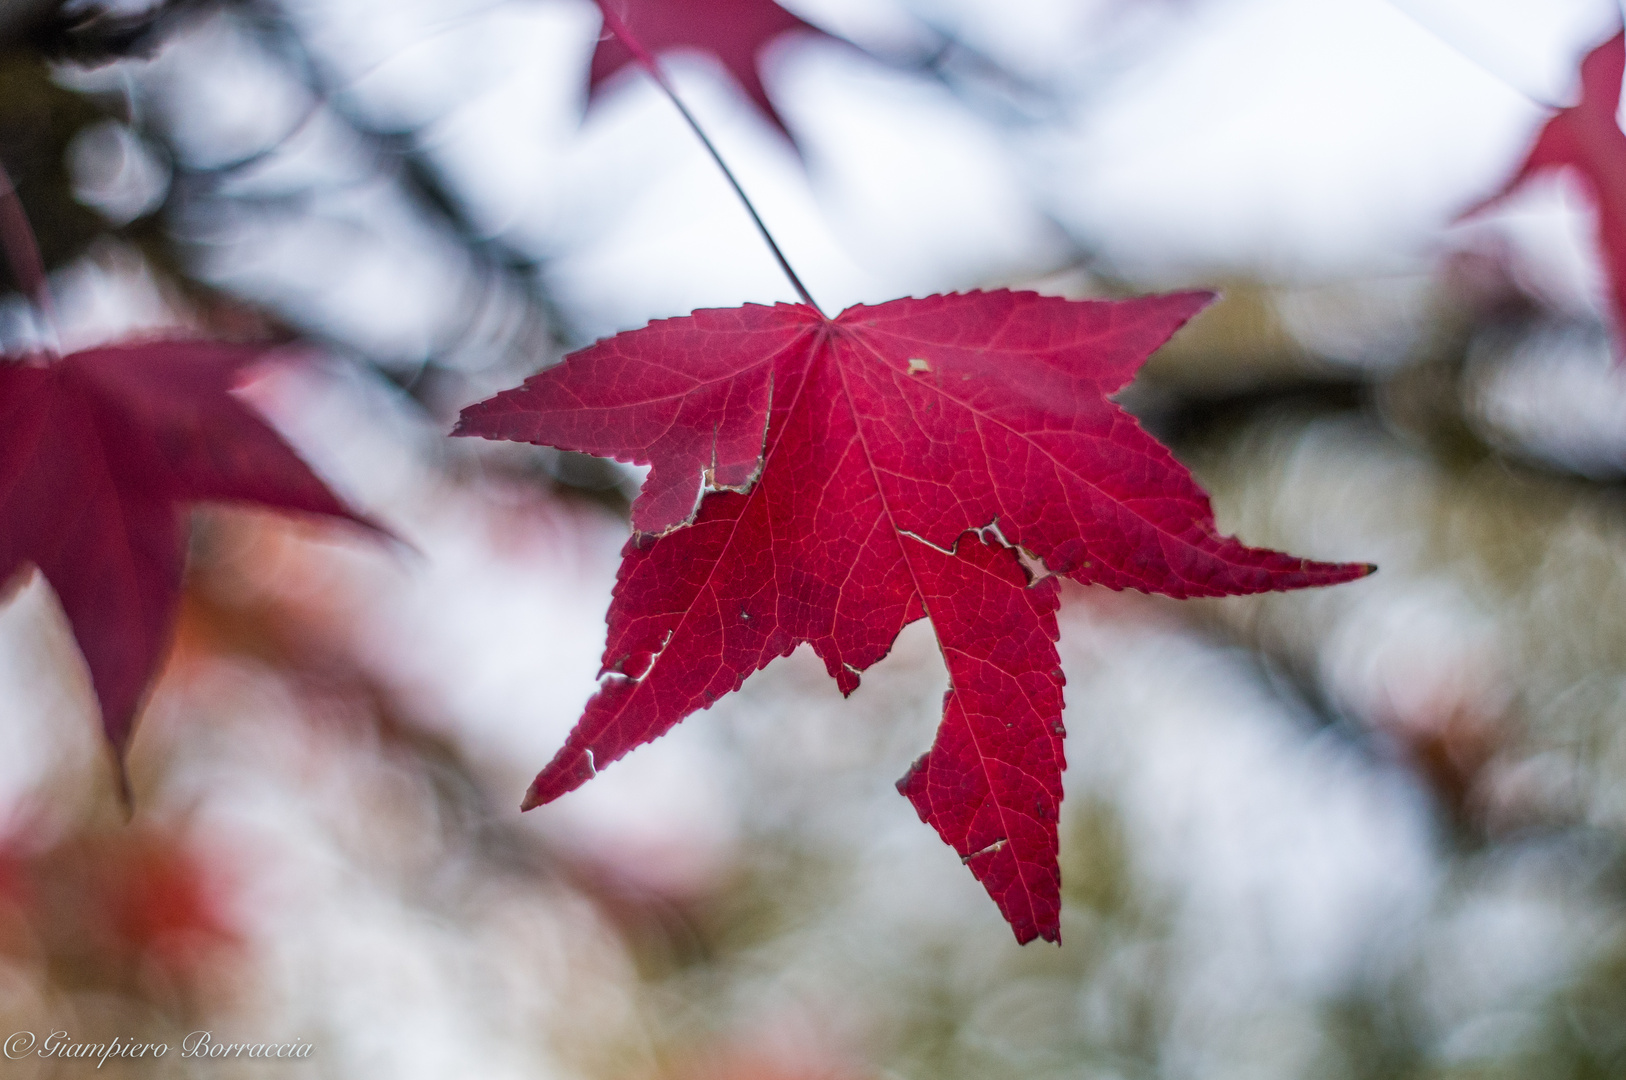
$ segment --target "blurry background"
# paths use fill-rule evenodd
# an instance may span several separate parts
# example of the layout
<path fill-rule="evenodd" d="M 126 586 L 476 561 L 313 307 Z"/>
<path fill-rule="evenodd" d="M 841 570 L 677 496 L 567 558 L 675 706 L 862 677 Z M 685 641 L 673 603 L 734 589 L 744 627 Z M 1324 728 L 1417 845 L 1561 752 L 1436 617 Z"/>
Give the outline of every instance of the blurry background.
<path fill-rule="evenodd" d="M 1255 544 L 1382 565 L 1375 578 L 1322 592 L 1185 604 L 1073 587 L 1061 612 L 1069 724 L 1062 947 L 1017 947 L 981 888 L 892 787 L 934 732 L 945 676 L 928 629 L 917 623 L 848 702 L 803 651 L 560 802 L 521 817 L 516 803 L 591 695 L 633 471 L 542 449 L 443 438 L 457 410 L 595 338 L 695 308 L 793 298 L 732 195 L 667 102 L 630 72 L 583 110 L 599 16 L 588 0 L 7 0 L 0 4 L 0 153 L 39 232 L 69 347 L 164 329 L 301 340 L 244 391 L 337 489 L 413 544 L 403 553 L 329 526 L 222 507 L 198 512 L 179 639 L 134 740 L 135 821 L 122 823 L 84 669 L 48 589 L 31 580 L 0 611 L 0 1026 L 83 1038 L 302 1040 L 316 1047 L 302 1064 L 211 1063 L 209 1075 L 786 1080 L 821 1078 L 1576 1078 L 1626 1075 L 1626 376 L 1612 361 L 1591 208 L 1562 175 L 1464 221 L 1459 214 L 1503 186 L 1551 109 L 1577 100 L 1576 61 L 1620 24 L 1610 0 L 786 0 L 834 39 L 787 36 L 765 54 L 766 82 L 794 146 L 701 54 L 671 53 L 667 66 L 825 309 L 982 285 L 1096 297 L 1201 284 L 1226 294 L 1155 358 L 1123 398 L 1213 491 L 1221 527 Z M 14 291 L 0 302 L 0 342 L 25 349 L 43 330 Z M 5 1076 L 82 1075 L 89 1065 L 0 1063 Z M 176 1057 L 104 1075 L 193 1075 Z"/>

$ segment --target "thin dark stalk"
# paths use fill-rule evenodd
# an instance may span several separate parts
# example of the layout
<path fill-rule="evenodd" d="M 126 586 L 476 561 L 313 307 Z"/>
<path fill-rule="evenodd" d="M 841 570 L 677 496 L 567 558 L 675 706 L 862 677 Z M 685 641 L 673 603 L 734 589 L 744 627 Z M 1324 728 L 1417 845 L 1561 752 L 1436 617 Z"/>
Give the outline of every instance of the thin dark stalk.
<path fill-rule="evenodd" d="M 791 266 L 742 187 L 715 147 L 659 68 L 654 56 L 638 41 L 611 7 L 612 0 L 598 0 L 606 28 L 629 50 L 681 114 L 724 175 L 749 214 L 780 267 L 803 302 L 816 311 L 823 313 Z"/>
<path fill-rule="evenodd" d="M 32 300 L 50 332 L 53 353 L 59 337 L 52 299 L 36 239 L 12 180 L 2 164 L 0 164 L 0 248 L 19 287 Z"/>

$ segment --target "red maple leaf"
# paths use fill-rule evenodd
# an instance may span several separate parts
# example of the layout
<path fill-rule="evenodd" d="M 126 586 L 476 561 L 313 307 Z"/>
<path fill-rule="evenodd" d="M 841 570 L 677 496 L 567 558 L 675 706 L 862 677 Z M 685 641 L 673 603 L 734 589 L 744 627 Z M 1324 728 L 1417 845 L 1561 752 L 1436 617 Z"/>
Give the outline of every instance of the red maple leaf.
<path fill-rule="evenodd" d="M 930 617 L 951 677 L 937 742 L 898 785 L 987 888 L 1021 940 L 1059 937 L 1058 809 L 1062 793 L 1062 678 L 1056 648 L 1057 581 L 1031 577 L 1017 551 L 1079 581 L 1186 597 L 1258 592 L 1344 582 L 1371 572 L 1367 565 L 1317 563 L 1243 545 L 1217 533 L 1208 500 L 1183 467 L 1110 399 L 1150 353 L 1211 298 L 1203 293 L 1084 303 L 999 290 L 852 307 L 833 320 L 804 304 L 699 311 L 598 342 L 513 389 L 465 410 L 456 434 L 534 442 L 653 465 L 639 498 L 610 610 L 602 685 L 564 746 L 531 785 L 525 809 L 568 793 L 611 762 L 739 686 L 749 674 L 807 641 L 846 694 L 910 621 Z"/>
<path fill-rule="evenodd" d="M 166 649 L 180 593 L 184 551 L 184 504 L 201 501 L 236 501 L 363 521 L 345 507 L 264 421 L 231 394 L 231 387 L 244 366 L 264 355 L 265 348 L 200 341 L 158 341 L 77 352 L 46 363 L 37 358 L 0 358 L 0 582 L 14 581 L 28 564 L 38 567 L 54 590 L 89 669 L 107 738 L 122 758 L 138 705 Z"/>
<path fill-rule="evenodd" d="M 1580 63 L 1582 97 L 1578 105 L 1560 110 L 1546 123 L 1523 163 L 1502 191 L 1467 212 L 1471 214 L 1502 199 L 1527 180 L 1549 169 L 1570 168 L 1595 204 L 1599 242 L 1609 280 L 1611 313 L 1618 341 L 1626 334 L 1626 138 L 1617 119 L 1626 62 L 1626 30 L 1593 49 Z"/>
<path fill-rule="evenodd" d="M 614 11 L 653 56 L 675 49 L 691 49 L 710 53 L 723 65 L 764 115 L 788 137 L 788 129 L 767 95 L 761 80 L 758 64 L 760 52 L 777 37 L 789 31 L 801 31 L 840 41 L 768 0 L 596 0 L 602 9 L 607 1 L 613 5 Z M 599 41 L 591 63 L 589 78 L 589 104 L 598 95 L 604 83 L 628 65 L 636 65 L 639 59 L 608 29 Z"/>

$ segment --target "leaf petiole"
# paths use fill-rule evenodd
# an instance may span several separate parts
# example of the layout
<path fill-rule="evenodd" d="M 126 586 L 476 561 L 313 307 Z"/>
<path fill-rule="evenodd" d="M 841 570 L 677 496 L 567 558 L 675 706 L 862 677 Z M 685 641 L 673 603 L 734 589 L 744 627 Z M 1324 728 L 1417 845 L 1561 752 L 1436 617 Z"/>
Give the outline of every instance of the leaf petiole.
<path fill-rule="evenodd" d="M 793 269 L 744 190 L 716 148 L 660 69 L 655 58 L 631 32 L 624 22 L 611 8 L 610 0 L 598 0 L 605 27 L 624 45 L 677 109 L 709 153 L 746 209 L 777 262 L 803 303 L 823 316 L 823 312 Z"/>

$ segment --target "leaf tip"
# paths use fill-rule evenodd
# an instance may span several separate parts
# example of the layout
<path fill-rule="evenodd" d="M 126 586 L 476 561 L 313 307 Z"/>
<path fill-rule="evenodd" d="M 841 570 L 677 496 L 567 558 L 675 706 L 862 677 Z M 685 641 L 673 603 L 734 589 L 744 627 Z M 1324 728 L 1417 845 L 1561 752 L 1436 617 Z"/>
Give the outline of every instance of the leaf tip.
<path fill-rule="evenodd" d="M 594 751 L 589 748 L 576 748 L 567 743 L 549 764 L 537 775 L 528 789 L 521 805 L 521 812 L 525 812 L 552 801 L 584 784 L 597 774 Z"/>
<path fill-rule="evenodd" d="M 544 769 L 533 781 L 528 788 L 520 805 L 520 811 L 524 813 L 550 802 L 563 791 L 553 790 L 558 786 L 553 782 L 548 770 Z"/>
<path fill-rule="evenodd" d="M 126 826 L 133 821 L 135 809 L 133 788 L 129 773 L 125 746 L 119 746 L 114 749 L 115 780 L 118 799 Z"/>
<path fill-rule="evenodd" d="M 1376 573 L 1380 567 L 1374 563 L 1361 561 L 1356 562 L 1328 564 L 1328 568 L 1333 571 L 1321 584 L 1332 585 L 1352 583 L 1368 577 Z"/>
<path fill-rule="evenodd" d="M 1164 344 L 1177 332 L 1199 314 L 1224 297 L 1217 289 L 1202 288 L 1136 297 L 1111 303 L 1137 304 L 1138 310 L 1153 313 L 1157 325 L 1165 329 L 1157 342 L 1146 351 L 1148 355 Z"/>
<path fill-rule="evenodd" d="M 448 433 L 448 437 L 480 437 L 484 435 L 484 431 L 478 430 L 477 423 L 478 416 L 473 411 L 479 407 L 479 402 L 461 409 L 452 430 Z"/>
<path fill-rule="evenodd" d="M 1059 915 L 1039 922 L 1030 918 L 1024 919 L 1019 923 L 1012 923 L 1011 928 L 1019 946 L 1025 946 L 1038 939 L 1059 947 L 1061 943 Z"/>
<path fill-rule="evenodd" d="M 896 781 L 895 786 L 899 793 L 911 801 L 923 821 L 928 820 L 929 808 L 923 808 L 921 803 L 916 801 L 913 791 L 915 787 L 917 775 L 921 773 L 930 754 L 922 754 L 909 766 L 904 775 Z"/>
<path fill-rule="evenodd" d="M 1170 294 L 1170 299 L 1181 302 L 1185 309 L 1182 324 L 1223 299 L 1223 293 L 1217 289 L 1202 288 Z"/>

